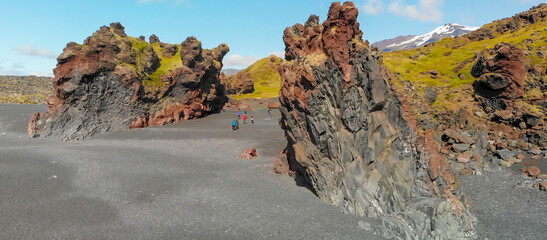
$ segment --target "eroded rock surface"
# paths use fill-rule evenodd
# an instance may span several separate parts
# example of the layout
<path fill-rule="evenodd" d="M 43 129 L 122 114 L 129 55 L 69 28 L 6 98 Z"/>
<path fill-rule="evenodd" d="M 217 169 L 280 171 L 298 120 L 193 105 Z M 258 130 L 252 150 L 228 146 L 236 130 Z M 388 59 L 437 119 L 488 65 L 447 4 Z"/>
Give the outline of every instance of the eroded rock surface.
<path fill-rule="evenodd" d="M 358 10 L 351 1 L 341 4 L 335 1 L 330 8 L 327 20 L 321 24 L 317 16 L 312 15 L 304 25 L 297 24 L 285 30 L 284 37 L 287 62 L 280 67 L 282 86 L 280 98 L 282 118 L 280 122 L 288 139 L 287 156 L 291 170 L 295 171 L 297 180 L 309 185 L 322 200 L 339 206 L 351 213 L 380 219 L 384 228 L 380 229 L 384 237 L 419 239 L 461 238 L 474 236 L 475 219 L 469 211 L 467 200 L 458 188 L 458 181 L 450 171 L 450 167 L 445 157 L 439 153 L 439 147 L 432 132 L 416 132 L 415 121 L 404 109 L 405 105 L 390 87 L 380 51 L 363 41 L 357 20 Z"/>
<path fill-rule="evenodd" d="M 222 76 L 221 78 L 223 82 L 226 87 L 226 93 L 229 94 L 245 94 L 254 92 L 254 79 L 251 73 L 247 72 L 241 72 L 239 73 L 234 75 L 230 77 Z"/>
<path fill-rule="evenodd" d="M 29 122 L 28 133 L 34 136 L 57 136 L 64 140 L 80 139 L 105 131 L 145 127 L 149 125 L 162 125 L 176 121 L 200 117 L 219 110 L 227 100 L 222 86 L 219 81 L 219 76 L 222 65 L 222 59 L 229 50 L 225 43 L 212 50 L 202 49 L 200 41 L 193 37 L 187 38 L 179 47 L 161 43 L 155 35 L 150 37 L 151 45 L 140 39 L 130 37 L 125 34 L 123 25 L 114 22 L 110 27 L 105 26 L 86 39 L 82 45 L 72 42 L 68 44 L 57 60 L 58 64 L 54 72 L 54 95 L 47 98 L 48 109 L 46 114 L 36 113 Z M 174 53 L 180 48 L 180 56 Z"/>
<path fill-rule="evenodd" d="M 522 50 L 513 44 L 505 43 L 499 43 L 493 49 L 493 54 L 490 56 L 486 56 L 484 51 L 478 54 L 478 59 L 471 71 L 471 74 L 478 79 L 474 83 L 475 92 L 482 97 L 493 98 L 515 99 L 524 96 L 524 85 L 528 72 L 527 60 Z"/>

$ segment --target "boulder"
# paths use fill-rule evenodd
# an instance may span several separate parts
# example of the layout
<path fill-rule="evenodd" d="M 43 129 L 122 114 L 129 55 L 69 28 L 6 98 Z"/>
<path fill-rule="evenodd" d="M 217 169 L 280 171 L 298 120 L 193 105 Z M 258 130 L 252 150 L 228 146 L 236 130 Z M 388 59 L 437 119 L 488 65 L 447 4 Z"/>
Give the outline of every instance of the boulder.
<path fill-rule="evenodd" d="M 501 111 L 497 111 L 493 114 L 497 117 L 502 120 L 509 120 L 513 118 L 513 115 L 512 111 L 508 110 L 499 110 Z"/>
<path fill-rule="evenodd" d="M 149 38 L 149 43 L 152 44 L 156 43 L 160 43 L 159 37 L 154 34 L 152 34 Z"/>
<path fill-rule="evenodd" d="M 517 153 L 507 149 L 498 149 L 500 150 L 496 150 L 496 154 L 502 159 L 507 161 L 511 158 L 515 157 L 517 154 Z"/>
<path fill-rule="evenodd" d="M 243 153 L 240 156 L 240 158 L 250 160 L 253 158 L 257 156 L 256 149 L 257 148 L 251 148 L 247 149 L 244 149 Z"/>
<path fill-rule="evenodd" d="M 160 67 L 160 52 L 156 52 L 152 46 L 144 41 L 128 37 L 124 32 L 124 27 L 118 23 L 113 23 L 108 27 L 104 26 L 85 40 L 83 44 L 69 43 L 57 59 L 58 64 L 54 71 L 55 77 L 53 81 L 54 95 L 48 98 L 48 109 L 46 114 L 36 113 L 29 122 L 28 133 L 34 136 L 56 136 L 63 140 L 81 139 L 102 132 L 144 127 L 151 125 L 161 125 L 182 120 L 202 117 L 219 110 L 227 100 L 219 80 L 219 76 L 223 57 L 229 50 L 225 43 L 212 50 L 201 49 L 201 43 L 194 37 L 187 38 L 180 46 L 180 62 L 166 72 L 156 72 Z"/>
<path fill-rule="evenodd" d="M 476 62 L 472 67 L 471 74 L 478 79 L 473 84 L 476 94 L 482 97 L 489 98 L 494 98 L 513 99 L 522 97 L 524 94 L 524 84 L 527 78 L 528 66 L 526 58 L 522 50 L 513 44 L 505 43 L 500 43 L 493 48 L 494 54 L 491 56 L 486 56 L 486 52 L 479 53 Z"/>
<path fill-rule="evenodd" d="M 327 20 L 320 24 L 319 17 L 312 15 L 305 24 L 297 24 L 286 29 L 283 36 L 287 61 L 279 69 L 282 80 L 280 99 L 281 124 L 288 142 L 287 156 L 290 169 L 295 172 L 297 181 L 309 186 L 322 200 L 339 206 L 347 212 L 368 217 L 381 217 L 384 226 L 392 226 L 381 229 L 393 233 L 392 238 L 414 239 L 433 238 L 463 238 L 474 235 L 475 221 L 457 183 L 456 176 L 452 173 L 447 159 L 440 152 L 432 130 L 419 132 L 408 106 L 403 103 L 398 92 L 394 92 L 388 82 L 389 78 L 382 63 L 382 53 L 362 39 L 362 34 L 357 21 L 358 11 L 352 2 L 334 2 L 330 7 Z"/>
<path fill-rule="evenodd" d="M 453 145 L 452 146 L 453 150 L 457 152 L 464 152 L 469 150 L 470 148 L 470 146 L 466 144 L 455 144 Z"/>
<path fill-rule="evenodd" d="M 162 55 L 162 56 L 166 58 L 170 58 L 177 54 L 178 48 L 179 47 L 175 44 L 165 44 L 163 48 Z"/>
<path fill-rule="evenodd" d="M 527 172 L 530 177 L 534 177 L 534 178 L 539 176 L 541 172 L 539 168 L 534 166 L 530 166 L 532 167 L 528 167 Z"/>
<path fill-rule="evenodd" d="M 267 107 L 269 108 L 267 109 L 279 109 L 281 106 L 282 105 L 278 102 L 269 102 Z"/>
<path fill-rule="evenodd" d="M 430 103 L 432 103 L 436 101 L 437 97 L 437 91 L 435 89 L 428 87 L 427 86 L 424 90 L 425 95 L 425 99 Z"/>
<path fill-rule="evenodd" d="M 254 78 L 253 78 L 251 73 L 247 72 L 240 72 L 230 77 L 225 77 L 222 81 L 225 86 L 226 86 L 226 90 L 227 94 L 245 94 L 254 92 Z"/>
<path fill-rule="evenodd" d="M 284 152 L 282 152 L 274 162 L 274 165 L 272 169 L 273 172 L 279 174 L 286 174 L 290 173 L 290 168 L 287 159 L 286 153 Z"/>

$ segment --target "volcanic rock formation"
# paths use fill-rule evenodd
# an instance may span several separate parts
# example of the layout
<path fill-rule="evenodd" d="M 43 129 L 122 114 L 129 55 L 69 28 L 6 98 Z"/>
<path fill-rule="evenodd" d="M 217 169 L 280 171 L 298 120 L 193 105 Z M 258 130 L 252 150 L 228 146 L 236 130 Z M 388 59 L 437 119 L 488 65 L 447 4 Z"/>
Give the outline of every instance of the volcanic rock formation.
<path fill-rule="evenodd" d="M 229 94 L 245 94 L 254 92 L 254 80 L 251 73 L 247 72 L 240 72 L 232 76 L 228 77 L 223 74 L 221 76 L 221 80 L 225 86 L 226 88 L 226 93 Z"/>
<path fill-rule="evenodd" d="M 227 94 L 243 94 L 252 93 L 258 90 L 257 97 L 269 97 L 263 95 L 269 91 L 274 91 L 274 96 L 278 96 L 278 92 L 280 85 L 280 78 L 278 69 L 283 60 L 283 59 L 274 55 L 270 55 L 269 57 L 263 58 L 254 63 L 245 69 L 231 76 L 224 76 L 220 79 L 225 86 Z"/>
<path fill-rule="evenodd" d="M 330 8 L 327 20 L 320 25 L 318 16 L 312 15 L 304 25 L 298 24 L 286 29 L 283 37 L 286 47 L 286 62 L 280 68 L 282 87 L 280 95 L 282 118 L 280 122 L 288 140 L 287 157 L 291 170 L 296 172 L 297 180 L 309 185 L 322 200 L 340 206 L 350 213 L 379 218 L 385 228 L 379 229 L 385 237 L 416 239 L 462 238 L 474 235 L 474 218 L 470 212 L 466 198 L 458 188 L 458 181 L 450 171 L 448 162 L 440 153 L 432 131 L 416 133 L 415 120 L 404 110 L 404 104 L 390 87 L 380 51 L 362 40 L 362 33 L 357 22 L 358 10 L 351 1 L 341 4 L 335 1 Z"/>
<path fill-rule="evenodd" d="M 222 65 L 222 59 L 229 49 L 225 43 L 212 50 L 202 49 L 201 44 L 196 38 L 190 37 L 180 44 L 180 50 L 174 56 L 172 51 L 179 48 L 161 43 L 156 36 L 149 39 L 155 43 L 150 44 L 140 39 L 127 36 L 122 25 L 114 22 L 110 27 L 104 26 L 85 40 L 83 45 L 72 42 L 68 43 L 62 54 L 57 58 L 58 63 L 54 73 L 54 95 L 47 99 L 48 109 L 46 114 L 35 113 L 28 125 L 28 133 L 34 136 L 57 136 L 64 140 L 79 139 L 106 131 L 145 127 L 149 125 L 163 125 L 171 122 L 200 117 L 219 110 L 227 100 L 222 86 L 219 81 L 219 76 Z"/>
<path fill-rule="evenodd" d="M 478 59 L 471 71 L 472 75 L 477 78 L 474 84 L 475 91 L 478 95 L 489 98 L 499 98 L 512 99 L 524 96 L 524 85 L 528 72 L 527 61 L 523 51 L 513 44 L 505 43 L 501 43 L 494 46 L 492 56 L 485 56 L 485 51 L 478 53 Z"/>

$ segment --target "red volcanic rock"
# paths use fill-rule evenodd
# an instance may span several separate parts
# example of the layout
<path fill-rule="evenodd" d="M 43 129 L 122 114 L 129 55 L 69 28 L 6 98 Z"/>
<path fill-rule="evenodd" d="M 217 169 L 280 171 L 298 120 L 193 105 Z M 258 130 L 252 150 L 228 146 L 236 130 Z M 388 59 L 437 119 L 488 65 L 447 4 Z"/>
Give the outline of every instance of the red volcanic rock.
<path fill-rule="evenodd" d="M 528 175 L 532 177 L 537 177 L 539 176 L 541 172 L 539 168 L 534 166 L 532 166 L 527 169 L 527 171 Z"/>
<path fill-rule="evenodd" d="M 267 107 L 270 109 L 279 109 L 281 105 L 279 102 L 269 102 Z"/>
<path fill-rule="evenodd" d="M 524 84 L 527 77 L 528 67 L 526 58 L 522 50 L 516 46 L 508 43 L 500 43 L 495 46 L 493 56 L 485 56 L 485 50 L 478 55 L 478 59 L 471 71 L 471 74 L 478 79 L 474 83 L 475 92 L 480 96 L 488 98 L 495 98 L 514 99 L 524 96 Z"/>
<path fill-rule="evenodd" d="M 38 127 L 37 126 L 43 125 L 44 123 L 42 122 L 44 118 L 44 114 L 43 113 L 35 112 L 31 118 L 27 127 L 27 134 L 35 134 L 34 130 Z"/>
<path fill-rule="evenodd" d="M 423 222 L 438 223 L 443 222 L 452 224 L 438 224 L 434 227 L 436 234 L 431 228 L 406 226 L 397 219 L 383 218 L 390 225 L 398 227 L 395 238 L 464 238 L 468 234 L 473 235 L 473 218 L 465 204 L 465 197 L 458 189 L 458 181 L 450 171 L 448 160 L 440 152 L 433 131 L 418 134 L 415 130 L 416 120 L 404 117 L 409 115 L 408 102 L 406 107 L 388 82 L 389 77 L 382 62 L 382 53 L 363 40 L 357 19 L 358 11 L 352 2 L 336 2 L 331 5 L 327 20 L 321 24 L 317 16 L 312 15 L 304 25 L 297 24 L 284 30 L 284 36 L 286 61 L 279 68 L 283 86 L 280 91 L 281 115 L 280 123 L 287 139 L 287 161 L 297 180 L 311 187 L 322 200 L 342 207 L 345 211 L 364 216 L 406 216 L 404 221 L 411 223 Z M 440 208 L 439 202 L 447 203 L 447 208 Z M 448 232 L 458 235 L 444 236 Z M 447 210 L 443 216 L 436 214 Z M 415 229 L 425 229 L 419 233 Z"/>
<path fill-rule="evenodd" d="M 195 37 L 189 37 L 179 45 L 161 43 L 155 35 L 149 37 L 152 43 L 159 43 L 159 53 L 149 44 L 140 39 L 127 37 L 121 23 L 113 23 L 108 27 L 104 26 L 85 40 L 83 44 L 69 43 L 57 59 L 58 63 L 54 71 L 54 95 L 48 98 L 48 110 L 46 114 L 34 114 L 28 126 L 28 134 L 51 136 L 57 136 L 64 140 L 80 139 L 99 133 L 117 129 L 125 129 L 145 127 L 149 125 L 162 125 L 173 122 L 205 116 L 220 109 L 227 100 L 219 80 L 220 71 L 222 67 L 222 59 L 229 50 L 225 43 L 212 50 L 202 49 L 201 44 Z M 173 58 L 180 49 L 180 59 L 170 60 L 173 65 L 164 67 L 162 71 L 157 71 L 161 65 L 160 58 Z"/>
<path fill-rule="evenodd" d="M 471 161 L 470 158 L 462 154 L 458 156 L 457 159 L 458 162 L 467 163 L 469 163 Z"/>
<path fill-rule="evenodd" d="M 228 77 L 224 76 L 223 82 L 226 87 L 226 93 L 229 94 L 245 94 L 254 92 L 254 80 L 252 74 L 248 72 L 241 72 L 239 73 L 234 75 L 230 77 Z"/>
<path fill-rule="evenodd" d="M 248 149 L 244 149 L 243 154 L 240 155 L 240 158 L 250 160 L 255 157 L 257 156 L 256 149 L 257 148 L 252 148 Z"/>
<path fill-rule="evenodd" d="M 274 162 L 274 165 L 272 169 L 273 172 L 279 174 L 288 174 L 290 171 L 290 169 L 287 158 L 286 153 L 281 153 L 278 157 Z"/>

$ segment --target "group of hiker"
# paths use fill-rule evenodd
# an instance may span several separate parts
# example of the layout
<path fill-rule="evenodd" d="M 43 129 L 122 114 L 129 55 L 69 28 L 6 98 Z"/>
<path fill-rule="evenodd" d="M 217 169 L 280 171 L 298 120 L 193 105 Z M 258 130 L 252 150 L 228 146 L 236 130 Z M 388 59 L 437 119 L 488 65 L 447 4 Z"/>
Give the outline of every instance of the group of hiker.
<path fill-rule="evenodd" d="M 242 119 L 245 125 L 246 123 L 247 125 L 246 119 L 247 121 L 247 110 L 244 110 L 244 114 L 241 118 L 241 113 L 238 109 L 237 114 L 237 120 L 234 119 L 232 122 L 232 130 L 236 130 L 239 129 L 239 119 Z M 250 118 L 251 124 L 254 124 L 254 116 L 251 116 Z"/>

